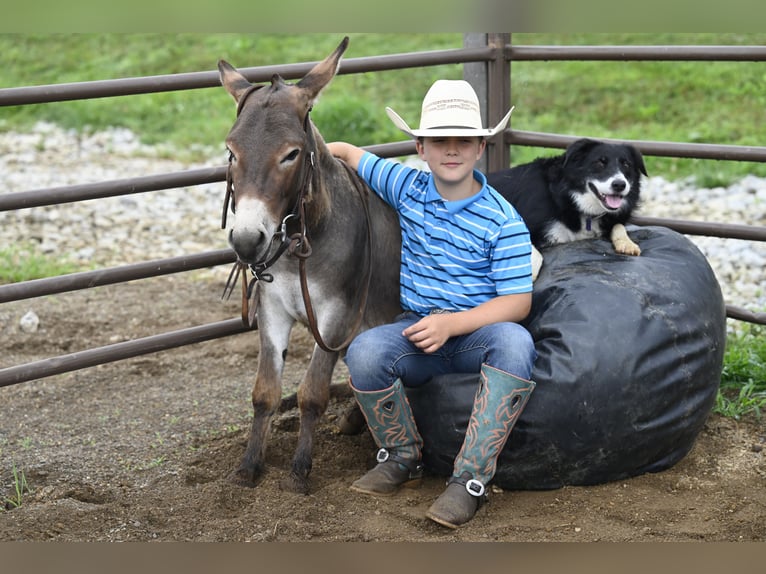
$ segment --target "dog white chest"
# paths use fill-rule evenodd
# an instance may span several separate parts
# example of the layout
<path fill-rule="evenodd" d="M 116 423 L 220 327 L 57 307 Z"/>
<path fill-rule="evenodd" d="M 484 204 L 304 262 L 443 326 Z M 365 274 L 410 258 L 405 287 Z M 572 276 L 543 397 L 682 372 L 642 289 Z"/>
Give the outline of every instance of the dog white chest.
<path fill-rule="evenodd" d="M 547 242 L 554 243 L 563 243 L 573 241 L 598 237 L 602 237 L 602 229 L 600 219 L 586 216 L 582 216 L 580 228 L 578 231 L 573 231 L 561 222 L 555 222 L 549 228 L 546 234 Z"/>

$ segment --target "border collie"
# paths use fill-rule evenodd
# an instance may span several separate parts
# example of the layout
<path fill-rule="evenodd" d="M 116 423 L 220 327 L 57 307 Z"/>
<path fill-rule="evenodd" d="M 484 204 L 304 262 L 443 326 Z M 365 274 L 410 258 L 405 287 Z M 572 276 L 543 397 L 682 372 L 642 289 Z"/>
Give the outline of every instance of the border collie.
<path fill-rule="evenodd" d="M 634 146 L 608 143 L 589 139 L 580 139 L 569 145 L 563 155 L 538 158 L 529 163 L 487 174 L 487 181 L 510 202 L 526 222 L 533 245 L 533 278 L 537 277 L 543 258 L 538 250 L 551 245 L 589 238 L 610 237 L 616 253 L 640 256 L 640 247 L 630 239 L 624 225 L 638 204 L 641 184 L 641 174 L 647 175 L 642 155 Z"/>

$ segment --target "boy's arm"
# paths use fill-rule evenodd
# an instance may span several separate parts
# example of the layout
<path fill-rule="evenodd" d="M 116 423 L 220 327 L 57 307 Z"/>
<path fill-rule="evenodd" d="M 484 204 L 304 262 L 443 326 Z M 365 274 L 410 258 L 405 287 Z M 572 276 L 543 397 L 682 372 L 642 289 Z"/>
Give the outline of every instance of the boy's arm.
<path fill-rule="evenodd" d="M 336 157 L 342 160 L 352 168 L 352 169 L 357 170 L 360 161 L 365 152 L 363 149 L 345 142 L 330 142 L 326 144 L 331 154 Z"/>
<path fill-rule="evenodd" d="M 485 325 L 500 322 L 519 322 L 526 318 L 531 309 L 532 293 L 524 293 L 499 296 L 483 303 L 472 309 L 453 313 L 428 315 L 403 331 L 403 335 L 424 352 L 431 353 L 437 350 L 452 336 L 468 334 Z"/>

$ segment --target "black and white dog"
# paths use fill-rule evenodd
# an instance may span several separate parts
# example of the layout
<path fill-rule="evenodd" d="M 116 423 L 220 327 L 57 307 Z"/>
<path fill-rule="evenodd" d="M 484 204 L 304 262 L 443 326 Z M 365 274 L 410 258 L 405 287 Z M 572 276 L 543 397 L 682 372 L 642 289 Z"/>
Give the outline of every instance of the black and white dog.
<path fill-rule="evenodd" d="M 579 139 L 571 144 L 562 155 L 538 158 L 529 163 L 487 174 L 487 181 L 510 202 L 526 222 L 533 245 L 533 278 L 537 277 L 543 260 L 539 250 L 550 245 L 594 237 L 609 237 L 617 253 L 640 256 L 640 248 L 629 237 L 624 225 L 639 202 L 641 174 L 647 175 L 642 155 L 634 146 L 608 143 L 589 139 Z"/>

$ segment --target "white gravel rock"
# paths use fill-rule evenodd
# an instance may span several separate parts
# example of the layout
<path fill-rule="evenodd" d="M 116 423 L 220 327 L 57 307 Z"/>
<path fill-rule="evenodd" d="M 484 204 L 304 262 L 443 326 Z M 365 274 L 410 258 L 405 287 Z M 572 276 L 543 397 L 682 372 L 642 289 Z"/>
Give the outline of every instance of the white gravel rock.
<path fill-rule="evenodd" d="M 44 252 L 99 266 L 111 266 L 150 259 L 169 257 L 227 247 L 225 232 L 219 228 L 224 189 L 224 182 L 212 184 L 0 213 L 0 245 L 33 242 Z M 79 134 L 42 122 L 29 133 L 0 133 L 0 170 L 5 181 L 1 193 L 62 186 L 223 165 L 226 159 L 223 153 L 200 164 L 191 165 L 159 157 L 155 149 L 142 145 L 129 130 L 117 129 L 91 134 Z M 645 178 L 640 214 L 647 216 L 764 226 L 766 222 L 766 179 L 748 176 L 726 188 L 700 189 L 688 181 L 668 181 L 660 177 Z M 708 259 L 721 285 L 727 303 L 758 311 L 766 310 L 766 243 L 709 237 L 689 236 Z"/>
<path fill-rule="evenodd" d="M 30 310 L 23 315 L 19 321 L 19 327 L 23 332 L 28 333 L 32 333 L 36 332 L 39 328 L 40 320 L 37 314 L 34 311 Z"/>
<path fill-rule="evenodd" d="M 220 215 L 225 183 L 211 184 L 50 206 L 29 208 L 11 212 L 0 212 L 0 239 L 3 243 L 36 244 L 43 252 L 102 266 L 112 266 L 150 259 L 170 257 L 226 247 L 225 232 L 220 229 Z M 158 157 L 154 149 L 141 145 L 129 131 L 117 129 L 86 136 L 41 123 L 30 134 L 0 133 L 0 170 L 5 176 L 5 185 L 0 193 L 22 191 L 166 173 L 204 167 L 224 165 L 225 157 L 216 158 L 206 163 L 191 165 Z"/>

